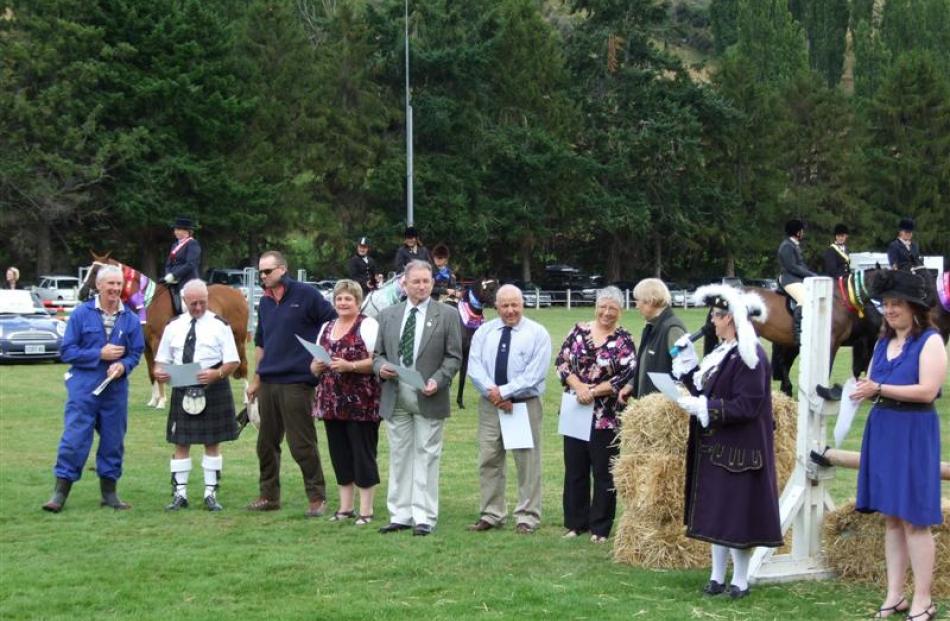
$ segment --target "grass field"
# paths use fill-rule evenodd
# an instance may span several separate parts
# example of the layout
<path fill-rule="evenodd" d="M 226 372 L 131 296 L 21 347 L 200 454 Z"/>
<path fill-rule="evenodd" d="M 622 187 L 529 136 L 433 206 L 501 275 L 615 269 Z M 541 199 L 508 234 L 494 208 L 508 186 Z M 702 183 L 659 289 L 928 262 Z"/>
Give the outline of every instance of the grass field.
<path fill-rule="evenodd" d="M 388 449 L 384 432 L 379 443 L 382 480 L 376 503 L 377 524 L 365 528 L 304 518 L 305 502 L 299 471 L 285 449 L 283 468 L 283 511 L 256 515 L 242 509 L 257 493 L 256 431 L 249 427 L 238 441 L 224 446 L 224 473 L 220 498 L 226 510 L 218 515 L 195 509 L 167 515 L 162 508 L 169 499 L 168 447 L 163 440 L 166 413 L 146 408 L 147 378 L 142 367 L 133 374 L 124 473 L 118 491 L 134 508 L 126 513 L 99 509 L 96 473 L 87 470 L 75 487 L 64 512 L 54 515 L 39 510 L 52 488 L 51 468 L 62 427 L 64 364 L 0 365 L 0 618 L 5 619 L 412 619 L 850 619 L 865 616 L 878 605 L 882 594 L 873 588 L 834 581 L 753 587 L 753 596 L 739 602 L 699 596 L 707 571 L 652 571 L 613 563 L 609 545 L 596 547 L 585 539 L 562 540 L 560 498 L 563 470 L 560 439 L 556 434 L 559 390 L 552 366 L 545 400 L 543 528 L 533 536 L 517 536 L 511 528 L 477 534 L 464 530 L 478 515 L 478 494 L 475 392 L 468 390 L 465 410 L 454 412 L 446 427 L 442 466 L 440 522 L 434 536 L 378 535 L 374 527 L 386 522 L 385 496 Z M 589 309 L 528 311 L 550 329 L 556 349 L 574 322 L 591 317 Z M 837 502 L 854 496 L 854 473 L 840 470 L 832 492 Z M 336 491 L 323 431 L 319 426 L 320 448 L 328 481 L 329 507 L 336 506 Z M 944 447 L 950 446 L 950 398 L 939 402 Z M 200 498 L 200 448 L 193 453 L 192 498 Z M 622 322 L 638 339 L 642 323 L 637 312 L 628 312 Z M 862 415 L 850 433 L 846 447 L 858 448 L 864 420 Z M 700 310 L 681 313 L 691 328 L 701 323 Z M 849 362 L 844 355 L 836 366 L 835 378 L 843 378 Z"/>

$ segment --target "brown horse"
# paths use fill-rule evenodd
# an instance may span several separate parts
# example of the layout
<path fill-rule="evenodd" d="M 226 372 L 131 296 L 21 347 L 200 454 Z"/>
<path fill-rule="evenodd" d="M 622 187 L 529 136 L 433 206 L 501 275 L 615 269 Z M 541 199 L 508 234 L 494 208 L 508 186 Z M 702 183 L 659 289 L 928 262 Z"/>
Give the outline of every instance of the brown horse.
<path fill-rule="evenodd" d="M 154 359 L 164 328 L 174 315 L 170 291 L 164 284 L 156 283 L 136 270 L 113 259 L 108 254 L 101 256 L 93 255 L 94 261 L 80 290 L 81 300 L 91 288 L 98 270 L 105 265 L 113 265 L 122 269 L 124 282 L 122 300 L 138 312 L 144 311 L 144 332 L 146 364 L 152 388 L 152 395 L 148 405 L 160 409 L 165 407 L 164 387 L 155 381 L 153 373 Z M 248 336 L 247 329 L 249 315 L 246 300 L 240 292 L 226 285 L 209 285 L 208 289 L 209 299 L 208 308 L 226 320 L 230 324 L 240 358 L 240 364 L 233 376 L 243 379 L 247 377 L 246 341 Z"/>
<path fill-rule="evenodd" d="M 835 279 L 831 334 L 831 357 L 832 365 L 838 349 L 843 346 L 852 346 L 852 376 L 857 377 L 868 369 L 875 343 L 879 337 L 882 317 L 872 301 L 868 292 L 881 270 L 873 269 L 855 273 L 846 278 Z M 773 379 L 780 381 L 782 391 L 791 395 L 790 370 L 800 350 L 795 343 L 793 320 L 787 306 L 788 298 L 782 294 L 767 289 L 747 288 L 762 296 L 768 311 L 768 321 L 763 324 L 754 324 L 759 336 L 773 343 Z M 950 333 L 950 320 L 947 312 L 937 303 L 931 310 L 931 321 L 946 342 Z"/>

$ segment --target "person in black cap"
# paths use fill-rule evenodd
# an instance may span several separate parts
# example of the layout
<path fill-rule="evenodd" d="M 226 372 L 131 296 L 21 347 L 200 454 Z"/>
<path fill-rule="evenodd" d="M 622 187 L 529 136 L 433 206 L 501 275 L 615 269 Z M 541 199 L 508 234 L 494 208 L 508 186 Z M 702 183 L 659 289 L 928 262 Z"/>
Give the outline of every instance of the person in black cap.
<path fill-rule="evenodd" d="M 396 272 L 400 273 L 404 271 L 406 264 L 413 260 L 420 260 L 425 261 L 432 265 L 433 261 L 429 251 L 420 242 L 417 231 L 414 226 L 409 226 L 405 229 L 404 238 L 404 244 L 397 252 L 394 262 L 394 268 Z"/>
<path fill-rule="evenodd" d="M 374 259 L 369 256 L 370 246 L 368 238 L 364 236 L 358 240 L 356 254 L 350 257 L 347 262 L 345 267 L 348 278 L 360 284 L 364 295 L 370 291 L 376 289 L 382 279 L 382 275 Z"/>
<path fill-rule="evenodd" d="M 803 282 L 804 278 L 818 275 L 810 270 L 805 262 L 801 251 L 800 244 L 804 234 L 805 225 L 800 219 L 791 219 L 785 225 L 785 232 L 787 236 L 780 245 L 777 252 L 777 256 L 781 272 L 779 278 L 779 284 L 790 297 L 795 300 L 796 304 L 794 311 L 794 335 L 796 344 L 800 343 L 802 312 L 802 307 L 805 300 L 805 288 Z"/>
<path fill-rule="evenodd" d="M 194 225 L 190 218 L 177 217 L 172 226 L 176 241 L 172 246 L 165 263 L 165 274 L 162 280 L 167 286 L 171 294 L 174 311 L 177 316 L 182 313 L 179 289 L 180 285 L 190 280 L 199 278 L 202 250 L 200 245 L 193 236 Z"/>
<path fill-rule="evenodd" d="M 824 252 L 822 256 L 824 267 L 824 273 L 832 278 L 836 278 L 849 275 L 851 271 L 850 264 L 850 255 L 846 244 L 849 233 L 848 227 L 840 223 L 834 226 L 834 241 Z"/>
<path fill-rule="evenodd" d="M 913 240 L 913 233 L 915 226 L 914 220 L 910 218 L 902 218 L 899 223 L 899 231 L 897 237 L 891 241 L 887 248 L 888 262 L 892 269 L 911 271 L 915 268 L 923 265 L 918 245 Z"/>

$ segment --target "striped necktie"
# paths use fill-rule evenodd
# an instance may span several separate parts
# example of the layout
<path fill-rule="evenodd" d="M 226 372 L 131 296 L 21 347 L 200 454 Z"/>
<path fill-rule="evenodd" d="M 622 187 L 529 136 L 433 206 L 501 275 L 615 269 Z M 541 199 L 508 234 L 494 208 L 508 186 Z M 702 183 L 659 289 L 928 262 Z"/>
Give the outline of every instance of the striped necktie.
<path fill-rule="evenodd" d="M 400 340 L 398 353 L 403 366 L 410 367 L 413 365 L 413 357 L 415 336 L 416 316 L 419 309 L 414 307 L 410 309 L 410 314 L 406 321 Z"/>

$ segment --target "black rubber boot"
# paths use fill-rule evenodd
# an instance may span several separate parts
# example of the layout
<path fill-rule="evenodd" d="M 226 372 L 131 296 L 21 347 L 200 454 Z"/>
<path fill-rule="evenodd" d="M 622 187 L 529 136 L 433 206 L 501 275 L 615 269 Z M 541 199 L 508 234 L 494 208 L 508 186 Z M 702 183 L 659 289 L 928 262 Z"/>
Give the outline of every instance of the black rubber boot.
<path fill-rule="evenodd" d="M 116 510 L 126 510 L 131 508 L 131 505 L 120 500 L 116 493 L 116 481 L 112 479 L 100 478 L 100 486 L 102 498 L 100 505 L 102 507 L 110 507 Z"/>
<path fill-rule="evenodd" d="M 60 512 L 63 508 L 72 486 L 72 481 L 57 477 L 53 494 L 48 502 L 41 507 L 46 511 L 56 513 Z"/>
<path fill-rule="evenodd" d="M 796 306 L 793 312 L 793 321 L 794 339 L 796 346 L 801 347 L 802 324 L 803 318 L 803 311 L 801 306 Z"/>

